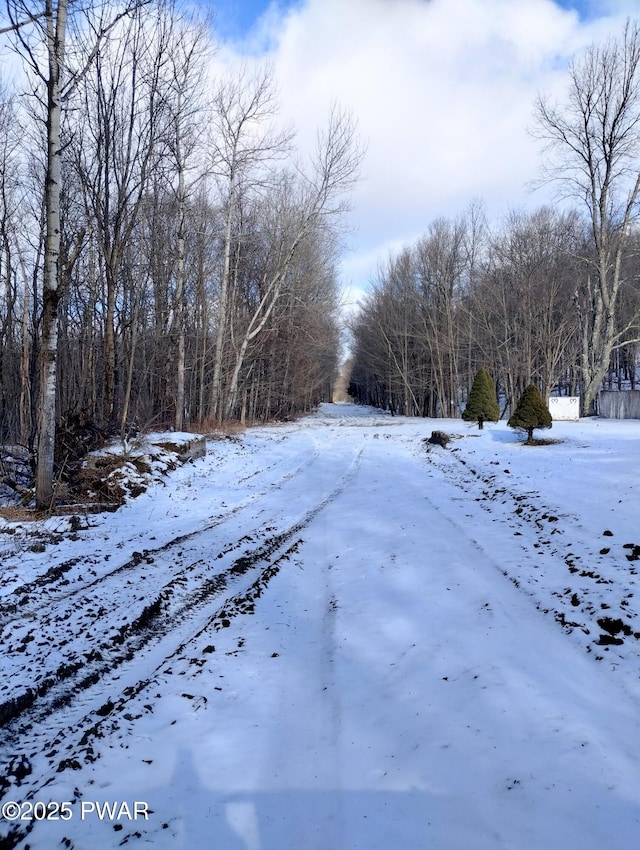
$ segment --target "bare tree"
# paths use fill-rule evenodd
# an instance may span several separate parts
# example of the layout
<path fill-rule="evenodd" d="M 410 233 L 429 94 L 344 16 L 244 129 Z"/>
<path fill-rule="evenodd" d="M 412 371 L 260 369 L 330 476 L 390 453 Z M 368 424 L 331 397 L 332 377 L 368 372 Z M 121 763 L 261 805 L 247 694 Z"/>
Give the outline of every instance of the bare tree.
<path fill-rule="evenodd" d="M 608 369 L 612 350 L 625 339 L 625 329 L 619 329 L 616 318 L 620 290 L 625 283 L 622 260 L 632 224 L 638 219 L 640 187 L 640 24 L 628 20 L 620 37 L 589 47 L 585 53 L 572 62 L 569 72 L 569 87 L 566 102 L 559 107 L 541 96 L 537 105 L 537 133 L 544 140 L 551 158 L 546 176 L 559 182 L 566 196 L 585 204 L 588 212 L 594 249 L 592 256 L 586 257 L 586 271 L 579 296 L 582 337 L 581 369 L 582 379 L 581 406 L 583 414 L 592 413 L 598 389 Z"/>
<path fill-rule="evenodd" d="M 283 291 L 290 269 L 306 238 L 316 231 L 335 236 L 336 230 L 348 202 L 348 195 L 356 183 L 363 152 L 358 142 L 353 119 L 347 112 L 334 108 L 331 112 L 326 130 L 318 134 L 317 145 L 309 173 L 300 172 L 295 180 L 288 174 L 283 175 L 277 188 L 266 201 L 267 219 L 270 225 L 268 262 L 265 266 L 260 284 L 260 297 L 237 348 L 226 401 L 225 417 L 229 418 L 236 407 L 240 372 L 249 346 L 262 332 Z"/>
<path fill-rule="evenodd" d="M 59 275 L 61 236 L 60 203 L 62 167 L 61 126 L 64 102 L 87 70 L 116 21 L 130 12 L 127 5 L 116 14 L 106 5 L 77 7 L 69 0 L 44 0 L 43 5 L 27 0 L 5 0 L 10 24 L 7 30 L 12 32 L 17 48 L 37 82 L 46 88 L 42 99 L 46 116 L 46 165 L 44 178 L 45 244 L 43 276 L 38 417 L 38 449 L 36 487 L 36 506 L 41 509 L 49 508 L 53 495 L 54 460 L 56 417 L 56 390 L 59 304 L 60 300 Z M 69 52 L 69 24 L 73 25 L 72 44 Z M 72 62 L 68 61 L 68 53 L 75 54 Z"/>
<path fill-rule="evenodd" d="M 202 94 L 204 88 L 205 62 L 210 46 L 205 26 L 192 21 L 177 26 L 169 44 L 167 73 L 168 77 L 163 86 L 167 125 L 167 144 L 170 171 L 175 183 L 174 188 L 177 211 L 175 288 L 172 332 L 175 339 L 176 369 L 175 379 L 174 426 L 178 431 L 182 430 L 185 410 L 185 372 L 186 276 L 185 253 L 187 202 L 204 176 L 202 169 L 194 170 L 194 162 L 204 161 L 204 152 L 199 146 L 205 107 Z"/>
<path fill-rule="evenodd" d="M 502 228 L 491 239 L 489 256 L 484 276 L 474 287 L 472 293 L 472 307 L 478 329 L 477 338 L 484 346 L 484 358 L 499 381 L 507 406 L 512 408 L 526 386 L 535 381 L 546 398 L 569 364 L 574 365 L 577 321 L 574 299 L 575 290 L 579 280 L 576 256 L 581 247 L 583 224 L 576 214 L 563 214 L 544 207 L 529 214 L 513 211 L 508 216 Z"/>
<path fill-rule="evenodd" d="M 231 289 L 234 271 L 233 260 L 243 248 L 242 205 L 256 189 L 264 191 L 270 182 L 273 163 L 289 151 L 291 134 L 276 130 L 274 122 L 278 112 L 278 107 L 271 68 L 252 76 L 243 68 L 237 76 L 224 80 L 215 96 L 213 105 L 214 143 L 211 168 L 216 180 L 224 213 L 223 254 L 217 314 L 217 328 L 210 399 L 211 414 L 216 419 L 224 419 L 223 367 L 228 339 Z"/>
<path fill-rule="evenodd" d="M 472 206 L 466 215 L 455 220 L 437 219 L 415 246 L 405 248 L 381 267 L 368 297 L 352 325 L 354 341 L 353 395 L 362 401 L 410 415 L 456 416 L 475 370 L 484 363 L 496 377 L 507 408 L 530 381 L 536 381 L 547 394 L 562 377 L 570 373 L 576 358 L 576 316 L 573 301 L 576 284 L 576 254 L 582 243 L 583 225 L 575 214 L 560 214 L 545 207 L 531 214 L 511 213 L 500 232 L 487 234 L 480 210 Z"/>
<path fill-rule="evenodd" d="M 462 216 L 453 222 L 441 217 L 431 224 L 427 233 L 417 244 L 415 253 L 417 270 L 423 297 L 421 316 L 424 337 L 431 354 L 439 415 L 450 417 L 457 415 L 460 400 L 458 396 L 459 386 L 458 371 L 460 336 L 457 318 L 467 263 L 468 225 L 466 216 Z"/>
<path fill-rule="evenodd" d="M 15 100 L 0 81 L 0 332 L 0 442 L 10 434 L 15 437 L 19 430 L 19 417 L 15 416 L 12 401 L 17 394 L 17 361 L 19 357 L 18 328 L 18 317 L 20 310 L 20 295 L 17 272 L 20 266 L 21 250 L 18 237 L 19 227 L 19 214 L 22 193 L 21 186 L 23 177 L 19 151 L 20 141 Z M 23 317 L 25 300 L 23 291 Z"/>
<path fill-rule="evenodd" d="M 19 43 L 30 62 L 31 69 L 46 86 L 46 100 L 47 150 L 44 189 L 46 225 L 40 360 L 40 398 L 38 408 L 38 451 L 36 493 L 36 504 L 40 509 L 49 508 L 53 492 L 54 451 L 56 415 L 56 376 L 58 329 L 58 267 L 60 248 L 61 137 L 62 89 L 67 31 L 68 0 L 45 0 L 44 9 L 32 9 L 20 0 L 10 0 L 7 9 Z M 22 28 L 26 21 L 32 22 L 38 41 L 46 46 L 46 62 L 43 67 Z"/>
<path fill-rule="evenodd" d="M 88 217 L 92 217 L 106 277 L 104 400 L 105 417 L 113 428 L 124 425 L 117 389 L 120 382 L 117 331 L 117 296 L 122 286 L 121 271 L 126 248 L 141 211 L 153 170 L 159 159 L 159 146 L 165 105 L 162 100 L 160 82 L 168 56 L 169 39 L 173 24 L 169 11 L 161 8 L 149 16 L 141 6 L 119 23 L 112 49 L 101 52 L 84 78 L 79 106 L 83 121 L 75 128 L 73 147 L 76 167 L 81 177 Z"/>

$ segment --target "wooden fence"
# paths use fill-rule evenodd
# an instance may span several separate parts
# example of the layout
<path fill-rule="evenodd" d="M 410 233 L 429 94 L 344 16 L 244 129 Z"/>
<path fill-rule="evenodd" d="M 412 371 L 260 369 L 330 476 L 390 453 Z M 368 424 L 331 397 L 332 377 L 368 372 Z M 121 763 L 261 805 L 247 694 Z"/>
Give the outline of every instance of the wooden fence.
<path fill-rule="evenodd" d="M 640 390 L 624 390 L 622 391 L 603 391 L 598 394 L 598 409 L 599 415 L 606 418 L 625 419 L 640 419 Z"/>

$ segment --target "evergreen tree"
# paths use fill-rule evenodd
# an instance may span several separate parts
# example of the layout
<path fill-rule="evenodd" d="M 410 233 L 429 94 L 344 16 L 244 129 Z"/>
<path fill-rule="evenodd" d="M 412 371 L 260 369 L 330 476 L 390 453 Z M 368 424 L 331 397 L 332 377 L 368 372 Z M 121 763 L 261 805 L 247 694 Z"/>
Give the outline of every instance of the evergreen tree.
<path fill-rule="evenodd" d="M 527 443 L 531 445 L 533 437 L 533 430 L 539 428 L 552 428 L 552 418 L 550 412 L 539 391 L 535 385 L 529 385 L 522 394 L 514 412 L 508 421 L 508 425 L 513 428 L 522 430 L 527 432 Z"/>
<path fill-rule="evenodd" d="M 483 428 L 484 421 L 498 422 L 500 414 L 499 406 L 497 402 L 494 382 L 485 367 L 480 367 L 476 373 L 462 418 L 466 421 L 477 421 L 479 429 Z"/>

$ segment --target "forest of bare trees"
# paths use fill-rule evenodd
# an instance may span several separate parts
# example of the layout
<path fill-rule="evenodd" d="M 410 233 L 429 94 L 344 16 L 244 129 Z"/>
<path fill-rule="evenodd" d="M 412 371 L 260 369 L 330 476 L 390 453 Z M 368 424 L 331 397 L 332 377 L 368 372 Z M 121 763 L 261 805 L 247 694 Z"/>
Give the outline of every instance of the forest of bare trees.
<path fill-rule="evenodd" d="M 340 360 L 339 253 L 345 212 L 364 156 L 351 115 L 335 106 L 319 125 L 315 153 L 302 159 L 297 152 L 294 132 L 283 125 L 273 75 L 267 68 L 214 76 L 212 27 L 159 0 L 80 3 L 75 0 L 6 0 L 2 36 L 22 70 L 13 84 L 0 83 L 0 442 L 23 447 L 32 465 L 38 507 L 51 505 L 55 479 L 68 460 L 60 436 L 75 428 L 124 436 L 131 426 L 184 428 L 292 417 L 329 398 Z M 545 396 L 554 391 L 581 395 L 582 413 L 592 412 L 601 383 L 635 388 L 639 345 L 640 29 L 629 21 L 621 37 L 593 47 L 572 63 L 565 102 L 538 101 L 536 130 L 546 150 L 547 178 L 559 186 L 562 203 L 530 212 L 510 212 L 499 227 L 488 227 L 480 201 L 457 218 L 433 220 L 422 237 L 382 264 L 365 302 L 352 321 L 351 394 L 356 400 L 408 415 L 459 416 L 476 369 L 483 364 L 493 376 L 505 412 L 532 381 Z"/>
<path fill-rule="evenodd" d="M 350 392 L 355 399 L 407 415 L 459 416 L 478 366 L 486 367 L 495 380 L 504 410 L 511 409 L 526 386 L 533 382 L 546 398 L 551 392 L 579 394 L 582 414 L 593 414 L 600 386 L 635 389 L 640 339 L 640 25 L 628 21 L 621 36 L 591 47 L 571 63 L 566 100 L 558 105 L 541 96 L 537 106 L 536 132 L 546 149 L 546 179 L 558 186 L 560 204 L 530 212 L 511 212 L 500 227 L 488 228 L 478 202 L 459 218 L 434 220 L 423 237 L 391 258 L 380 269 L 371 292 L 352 324 L 353 352 Z"/>
<path fill-rule="evenodd" d="M 372 404 L 402 415 L 459 417 L 478 367 L 485 366 L 496 382 L 503 413 L 513 406 L 526 386 L 534 382 L 546 398 L 552 392 L 585 396 L 585 376 L 582 370 L 585 340 L 585 323 L 593 319 L 594 305 L 589 289 L 595 285 L 589 270 L 595 260 L 584 220 L 575 212 L 560 212 L 545 206 L 532 212 L 512 212 L 498 229 L 489 230 L 477 205 L 456 220 L 438 219 L 415 245 L 406 248 L 381 267 L 370 294 L 352 322 L 353 343 L 350 394 L 361 403 Z M 639 356 L 640 262 L 640 234 L 631 232 L 623 256 L 621 275 L 625 282 L 617 306 L 614 329 L 619 341 L 613 346 L 602 379 L 606 387 L 637 389 L 635 366 Z M 595 353 L 587 330 L 587 352 L 591 358 Z"/>
<path fill-rule="evenodd" d="M 283 129 L 272 72 L 247 70 L 212 78 L 213 35 L 208 25 L 179 13 L 170 3 L 146 2 L 78 4 L 72 0 L 7 0 L 4 34 L 25 69 L 21 84 L 0 90 L 0 439 L 28 448 L 37 478 L 36 500 L 40 508 L 50 505 L 55 476 L 66 460 L 55 436 L 77 426 L 123 435 L 129 427 L 210 425 L 228 420 L 254 421 L 290 417 L 329 397 L 339 358 L 337 262 L 343 216 L 362 156 L 351 116 L 337 107 L 320 122 L 315 153 L 304 160 L 296 154 L 294 133 Z"/>

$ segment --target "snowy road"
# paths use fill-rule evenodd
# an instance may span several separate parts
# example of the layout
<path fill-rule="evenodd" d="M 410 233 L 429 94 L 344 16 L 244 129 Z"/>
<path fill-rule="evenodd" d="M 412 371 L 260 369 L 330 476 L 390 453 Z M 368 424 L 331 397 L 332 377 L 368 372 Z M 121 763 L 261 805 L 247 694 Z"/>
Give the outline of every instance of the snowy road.
<path fill-rule="evenodd" d="M 4 578 L 0 607 L 4 673 L 0 687 L 5 800 L 71 801 L 71 819 L 22 824 L 7 846 L 105 848 L 121 845 L 232 850 L 432 850 L 531 850 L 556 846 L 574 850 L 633 848 L 640 833 L 640 639 L 636 597 L 639 424 L 590 422 L 554 426 L 555 445 L 527 450 L 502 423 L 480 434 L 461 423 L 400 420 L 348 406 L 324 406 L 318 415 L 293 425 L 252 431 L 238 439 L 212 443 L 207 456 L 113 514 L 70 533 L 50 519 L 34 547 L 33 527 L 15 526 L 1 535 Z M 108 820 L 80 808 L 89 801 L 146 801 L 149 818 Z M 435 426 L 462 436 L 445 451 L 422 443 Z"/>

